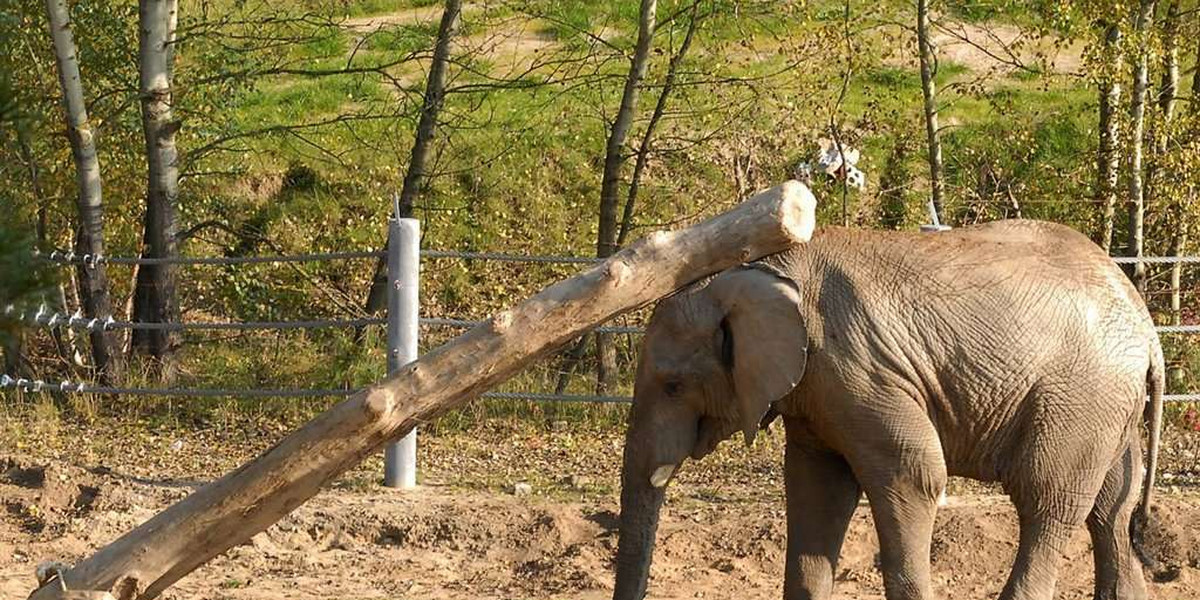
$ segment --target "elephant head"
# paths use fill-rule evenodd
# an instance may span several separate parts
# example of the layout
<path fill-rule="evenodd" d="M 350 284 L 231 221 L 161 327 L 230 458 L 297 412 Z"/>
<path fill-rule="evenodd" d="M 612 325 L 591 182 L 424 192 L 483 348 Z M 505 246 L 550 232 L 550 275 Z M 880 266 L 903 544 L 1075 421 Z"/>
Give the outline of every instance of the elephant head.
<path fill-rule="evenodd" d="M 758 264 L 731 269 L 660 302 L 651 318 L 642 347 L 626 440 L 622 478 L 620 533 L 614 600 L 638 600 L 644 596 L 664 489 L 686 457 L 698 459 L 709 453 L 723 440 L 740 430 L 747 444 L 752 443 L 760 421 L 773 402 L 787 395 L 799 382 L 805 370 L 807 334 L 801 314 L 797 284 L 768 267 Z"/>

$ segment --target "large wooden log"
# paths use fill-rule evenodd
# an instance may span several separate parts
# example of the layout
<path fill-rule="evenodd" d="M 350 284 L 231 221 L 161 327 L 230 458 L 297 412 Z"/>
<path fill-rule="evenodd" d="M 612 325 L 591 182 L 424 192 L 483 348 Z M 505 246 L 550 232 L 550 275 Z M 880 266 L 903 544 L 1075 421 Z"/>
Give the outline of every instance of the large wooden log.
<path fill-rule="evenodd" d="M 321 487 L 390 441 L 481 394 L 531 362 L 612 317 L 651 302 L 699 278 L 810 239 L 815 223 L 815 199 L 802 183 L 790 181 L 760 193 L 726 213 L 680 231 L 654 233 L 582 273 L 559 282 L 427 354 L 395 374 L 326 411 L 251 462 L 194 492 L 35 591 L 29 598 L 62 598 L 63 590 L 111 592 L 118 600 L 150 599 L 216 555 L 251 538 L 317 493 Z"/>

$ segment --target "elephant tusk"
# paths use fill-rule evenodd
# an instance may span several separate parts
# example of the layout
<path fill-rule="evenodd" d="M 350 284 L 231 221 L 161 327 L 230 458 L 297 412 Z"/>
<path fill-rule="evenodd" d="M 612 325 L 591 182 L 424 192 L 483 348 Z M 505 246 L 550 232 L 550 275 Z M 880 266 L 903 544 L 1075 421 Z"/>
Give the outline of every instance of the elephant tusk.
<path fill-rule="evenodd" d="M 653 487 L 658 488 L 664 487 L 668 482 L 676 467 L 674 464 L 667 464 L 659 467 L 654 471 L 650 478 L 650 482 Z"/>

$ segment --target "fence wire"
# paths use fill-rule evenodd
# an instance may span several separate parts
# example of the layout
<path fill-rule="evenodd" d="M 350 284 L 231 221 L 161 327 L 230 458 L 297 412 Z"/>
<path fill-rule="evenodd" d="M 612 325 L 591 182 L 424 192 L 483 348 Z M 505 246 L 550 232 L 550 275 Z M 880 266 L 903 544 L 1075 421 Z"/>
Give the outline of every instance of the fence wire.
<path fill-rule="evenodd" d="M 362 251 L 310 253 L 291 255 L 238 256 L 228 257 L 168 257 L 158 258 L 136 257 L 112 257 L 100 255 L 80 255 L 70 251 L 55 250 L 41 257 L 56 265 L 83 265 L 93 267 L 97 265 L 228 265 L 278 263 L 313 262 L 378 258 L 385 258 L 386 254 L 382 251 Z M 605 260 L 593 257 L 523 255 L 504 253 L 432 250 L 420 250 L 420 257 L 442 259 L 482 260 L 486 261 L 560 264 L 593 264 Z M 35 256 L 42 256 L 35 251 Z"/>
<path fill-rule="evenodd" d="M 296 389 L 222 389 L 200 388 L 156 388 L 100 386 L 70 381 L 50 382 L 0 375 L 0 389 L 15 389 L 30 393 L 65 393 L 82 394 L 212 398 L 227 397 L 254 398 L 287 398 L 342 397 L 353 395 L 362 388 Z M 632 397 L 622 396 L 555 394 L 528 392 L 485 392 L 480 398 L 511 400 L 525 400 L 541 402 L 568 402 L 620 404 L 632 402 Z M 1200 402 L 1200 394 L 1170 394 L 1162 396 L 1166 403 Z"/>
<path fill-rule="evenodd" d="M 110 317 L 104 320 L 84 318 L 79 312 L 69 316 L 61 313 L 46 311 L 44 306 L 38 312 L 23 319 L 27 324 L 50 329 L 65 328 L 85 331 L 136 330 L 167 331 L 212 330 L 305 330 L 329 328 L 350 328 L 377 325 L 386 325 L 386 317 L 368 317 L 348 319 L 328 319 L 293 321 L 207 322 L 185 322 L 163 323 L 117 321 Z M 426 327 L 468 329 L 487 322 L 486 320 L 473 320 L 439 317 L 419 318 L 419 324 Z M 1167 326 L 1156 326 L 1156 332 L 1164 334 L 1200 334 L 1200 325 L 1171 325 Z M 593 332 L 616 334 L 645 334 L 645 328 L 633 326 L 602 326 L 589 330 Z M 12 313 L 11 306 L 5 312 Z"/>
<path fill-rule="evenodd" d="M 242 256 L 220 257 L 170 257 L 158 258 L 136 257 L 112 257 L 100 255 L 79 255 L 71 251 L 63 251 L 55 250 L 44 256 L 45 260 L 58 265 L 77 265 L 94 266 L 102 264 L 111 265 L 225 265 L 308 262 L 378 258 L 385 257 L 382 251 L 363 251 L 312 253 L 289 255 Z"/>
<path fill-rule="evenodd" d="M 26 318 L 27 323 L 47 328 L 69 328 L 86 331 L 117 330 L 185 331 L 190 330 L 301 330 L 360 327 L 386 324 L 387 319 L 382 317 L 285 321 L 150 323 L 85 318 L 79 313 L 68 315 L 50 311 L 43 305 L 37 313 Z M 0 375 L 0 389 L 12 388 L 35 393 L 44 392 L 185 397 L 302 398 L 347 396 L 357 391 L 350 389 L 234 389 L 124 388 L 63 381 L 54 383 Z M 256 256 L 147 258 L 143 257 L 111 257 L 99 255 L 79 255 L 73 252 L 56 250 L 45 255 L 36 255 L 49 262 L 60 265 L 218 265 L 313 262 L 386 258 L 384 251 L 355 251 Z M 551 264 L 594 264 L 605 260 L 591 257 L 522 255 L 505 253 L 430 250 L 420 250 L 420 256 L 427 258 Z M 485 398 L 540 401 L 619 403 L 629 402 L 631 397 L 549 394 L 528 392 L 488 392 L 481 396 Z M 1172 257 L 1112 257 L 1116 264 L 1200 264 L 1200 256 L 1176 256 Z M 487 321 L 442 317 L 420 318 L 420 324 L 427 327 L 468 329 Z M 1200 334 L 1200 325 L 1172 325 L 1155 327 L 1162 334 Z M 642 334 L 645 328 L 621 326 L 601 326 L 591 331 L 618 334 Z M 1200 402 L 1200 394 L 1176 394 L 1163 397 L 1166 402 Z M 7 306 L 4 314 L 12 314 L 13 306 Z"/>
<path fill-rule="evenodd" d="M 1149 264 L 1171 264 L 1180 263 L 1187 264 L 1200 263 L 1200 256 L 1166 256 L 1162 257 L 1111 257 L 1114 262 L 1118 264 L 1134 264 L 1138 263 Z"/>
<path fill-rule="evenodd" d="M 384 258 L 385 251 L 356 251 L 253 256 L 209 257 L 171 257 L 157 258 L 135 257 L 112 257 L 100 255 L 79 255 L 72 251 L 55 250 L 43 256 L 35 250 L 34 254 L 54 264 L 95 266 L 100 264 L 113 265 L 225 265 L 306 262 Z M 606 260 L 601 258 L 560 255 L 525 255 L 496 252 L 453 251 L 424 249 L 419 251 L 421 257 L 437 259 L 454 259 L 505 262 L 560 264 L 594 264 Z M 1173 264 L 1178 263 L 1191 264 L 1200 263 L 1200 256 L 1159 256 L 1155 257 L 1111 257 L 1116 264 Z"/>
<path fill-rule="evenodd" d="M 1172 334 L 1173 333 L 1180 333 L 1187 334 L 1200 333 L 1200 325 L 1179 325 L 1177 326 L 1174 325 L 1170 326 L 1156 326 L 1156 331 L 1160 333 Z"/>
<path fill-rule="evenodd" d="M 62 381 L 50 382 L 0 375 L 0 389 L 15 389 L 29 393 L 58 393 L 207 398 L 239 397 L 244 398 L 289 398 L 344 397 L 358 392 L 362 388 L 292 389 L 226 389 L 204 388 L 156 388 L 100 386 L 79 382 Z M 481 394 L 481 398 L 546 402 L 621 403 L 632 402 L 632 397 L 591 395 L 553 394 L 526 392 L 487 392 Z"/>
<path fill-rule="evenodd" d="M 21 319 L 29 325 L 51 329 L 66 328 L 85 331 L 136 330 L 167 331 L 212 330 L 302 330 L 332 328 L 351 328 L 375 325 L 386 325 L 386 317 L 368 317 L 348 319 L 326 319 L 295 321 L 204 322 L 177 322 L 163 323 L 118 321 L 110 317 L 104 320 L 84 318 L 79 312 L 72 315 L 47 311 L 44 306 L 36 313 Z M 487 322 L 484 320 L 469 320 L 453 318 L 431 318 L 419 318 L 419 324 L 427 327 L 468 329 Z M 625 334 L 644 334 L 644 328 L 623 326 L 601 326 L 591 330 L 602 333 Z M 11 305 L 5 312 L 11 314 Z"/>

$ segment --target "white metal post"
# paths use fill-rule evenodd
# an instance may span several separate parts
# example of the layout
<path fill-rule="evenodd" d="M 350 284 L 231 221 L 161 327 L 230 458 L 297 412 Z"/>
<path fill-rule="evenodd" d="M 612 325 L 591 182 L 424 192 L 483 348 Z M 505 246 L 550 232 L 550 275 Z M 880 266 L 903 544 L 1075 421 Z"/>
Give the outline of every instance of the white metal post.
<path fill-rule="evenodd" d="M 388 372 L 393 373 L 418 358 L 419 279 L 419 250 L 420 228 L 418 219 L 399 218 L 397 213 L 389 222 L 389 238 L 387 254 L 388 286 L 387 320 Z M 416 486 L 417 431 L 414 427 L 403 439 L 385 446 L 385 463 L 384 486 L 409 490 Z"/>

